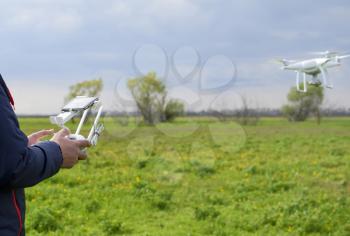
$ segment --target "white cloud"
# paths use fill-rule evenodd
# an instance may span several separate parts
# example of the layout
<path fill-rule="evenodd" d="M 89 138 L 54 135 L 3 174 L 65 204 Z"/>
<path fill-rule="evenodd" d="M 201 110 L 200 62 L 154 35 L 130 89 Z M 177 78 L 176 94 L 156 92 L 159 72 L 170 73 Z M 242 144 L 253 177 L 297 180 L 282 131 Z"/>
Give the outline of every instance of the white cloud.
<path fill-rule="evenodd" d="M 294 30 L 277 30 L 279 31 L 275 31 L 271 32 L 271 35 L 281 40 L 285 40 L 292 41 L 296 40 L 315 39 L 315 40 L 321 35 L 317 32 L 313 32 L 309 30 L 303 32 Z"/>
<path fill-rule="evenodd" d="M 136 0 L 124 2 L 117 1 L 106 7 L 103 12 L 110 18 L 114 26 L 119 30 L 131 30 L 145 33 L 157 37 L 156 33 L 165 28 L 167 30 L 175 29 L 180 27 L 184 30 L 188 28 L 195 28 L 202 25 L 202 26 L 208 23 L 208 15 L 205 8 L 201 8 L 200 4 L 193 2 L 195 1 L 179 0 L 159 0 L 141 1 Z"/>
<path fill-rule="evenodd" d="M 8 12 L 1 17 L 3 26 L 11 30 L 29 30 L 52 32 L 69 32 L 77 30 L 82 26 L 83 20 L 81 16 L 78 11 L 73 9 L 69 8 L 58 7 L 54 5 L 38 5 L 24 4 L 19 6 L 5 7 L 5 9 L 7 8 Z"/>
<path fill-rule="evenodd" d="M 57 84 L 54 86 L 48 83 L 38 83 L 31 81 L 6 81 L 13 95 L 15 102 L 16 114 L 54 114 L 60 111 L 60 109 L 63 105 L 63 99 L 66 94 L 67 90 L 66 86 Z"/>
<path fill-rule="evenodd" d="M 129 78 L 137 75 L 132 63 L 132 55 L 140 45 L 150 44 L 157 45 L 161 50 L 154 49 L 141 51 L 137 58 L 139 69 L 144 72 L 154 69 L 160 74 L 167 74 L 163 71 L 169 71 L 169 89 L 179 86 L 196 90 L 195 84 L 199 75 L 198 71 L 193 77 L 194 81 L 186 83 L 179 80 L 165 64 L 164 56 L 170 58 L 171 54 L 184 45 L 197 49 L 202 59 L 217 55 L 224 55 L 234 60 L 238 69 L 237 83 L 231 89 L 235 92 L 244 93 L 259 100 L 261 106 L 277 107 L 283 104 L 288 89 L 294 85 L 295 74 L 279 70 L 280 66 L 269 61 L 275 57 L 293 57 L 304 56 L 307 51 L 334 49 L 346 50 L 350 43 L 347 25 L 350 20 L 350 5 L 343 1 L 321 2 L 317 4 L 302 1 L 284 2 L 251 0 L 247 1 L 175 0 L 131 0 L 127 1 L 67 0 L 54 1 L 50 0 L 5 0 L 0 2 L 1 13 L 0 18 L 0 35 L 2 42 L 0 46 L 0 61 L 1 71 L 6 77 L 14 91 L 17 102 L 17 111 L 21 113 L 54 112 L 59 108 L 69 85 L 81 80 L 101 77 L 106 80 L 105 92 L 102 96 L 106 104 L 113 104 L 114 83 L 118 79 Z M 349 106 L 349 61 L 345 60 L 339 71 L 330 71 L 330 75 L 334 78 L 335 89 L 326 94 L 331 99 L 337 99 L 337 103 L 343 106 Z M 218 59 L 218 65 L 209 62 L 203 73 L 207 87 L 216 87 L 230 77 L 230 64 Z M 186 75 L 200 66 L 192 67 L 196 62 L 196 53 L 180 51 L 176 58 L 178 74 Z M 210 94 L 201 99 L 203 108 L 207 107 L 217 94 Z M 190 97 L 184 88 L 183 95 L 191 102 Z M 121 93 L 127 96 L 125 84 Z M 42 90 L 49 99 L 42 99 Z M 51 86 L 59 81 L 59 87 Z M 181 89 L 176 92 L 181 95 Z M 227 99 L 222 95 L 221 100 Z M 167 55 L 163 55 L 163 48 Z"/>

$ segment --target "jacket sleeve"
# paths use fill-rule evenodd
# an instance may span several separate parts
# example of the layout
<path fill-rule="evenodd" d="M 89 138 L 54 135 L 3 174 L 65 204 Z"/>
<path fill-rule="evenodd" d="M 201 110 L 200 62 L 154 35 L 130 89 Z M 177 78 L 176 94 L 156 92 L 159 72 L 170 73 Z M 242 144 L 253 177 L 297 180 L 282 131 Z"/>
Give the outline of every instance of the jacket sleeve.
<path fill-rule="evenodd" d="M 58 144 L 54 142 L 42 142 L 34 146 L 28 147 L 28 140 L 26 136 L 19 128 L 17 118 L 9 102 L 9 100 L 3 88 L 0 85 L 0 188 L 4 187 L 21 188 L 33 186 L 43 180 L 52 176 L 58 172 L 63 160 L 61 150 Z"/>

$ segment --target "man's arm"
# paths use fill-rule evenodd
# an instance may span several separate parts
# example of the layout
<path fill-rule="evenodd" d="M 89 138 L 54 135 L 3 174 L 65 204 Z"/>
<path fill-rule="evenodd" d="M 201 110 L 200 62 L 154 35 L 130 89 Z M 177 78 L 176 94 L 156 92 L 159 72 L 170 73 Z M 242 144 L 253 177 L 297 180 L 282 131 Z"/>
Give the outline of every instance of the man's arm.
<path fill-rule="evenodd" d="M 63 159 L 60 147 L 56 142 L 43 142 L 27 148 L 28 140 L 25 134 L 20 130 L 16 116 L 9 102 L 9 100 L 5 92 L 1 86 L 0 88 L 0 187 L 8 186 L 6 187 L 20 188 L 32 186 L 58 172 L 62 164 Z"/>

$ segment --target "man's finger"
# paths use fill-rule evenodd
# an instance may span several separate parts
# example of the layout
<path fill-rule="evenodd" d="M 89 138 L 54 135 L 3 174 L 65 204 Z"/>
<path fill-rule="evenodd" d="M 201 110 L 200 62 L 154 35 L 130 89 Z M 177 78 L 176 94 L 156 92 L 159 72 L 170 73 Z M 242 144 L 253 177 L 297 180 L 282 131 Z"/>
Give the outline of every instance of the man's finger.
<path fill-rule="evenodd" d="M 60 137 L 64 137 L 69 135 L 70 133 L 69 129 L 67 128 L 63 128 L 56 134 Z"/>
<path fill-rule="evenodd" d="M 80 151 L 78 156 L 78 160 L 86 160 L 87 159 L 87 155 L 86 151 L 82 151 L 84 150 Z"/>
<path fill-rule="evenodd" d="M 52 129 L 48 130 L 42 130 L 35 133 L 34 132 L 35 137 L 40 138 L 45 136 L 52 135 L 54 134 L 54 130 Z"/>
<path fill-rule="evenodd" d="M 32 137 L 39 138 L 47 135 L 55 133 L 53 131 L 53 129 L 50 130 L 42 130 L 34 133 L 30 135 Z"/>
<path fill-rule="evenodd" d="M 86 140 L 74 140 L 74 141 L 78 146 L 79 147 L 82 149 L 83 148 L 90 147 L 91 145 L 90 141 Z"/>

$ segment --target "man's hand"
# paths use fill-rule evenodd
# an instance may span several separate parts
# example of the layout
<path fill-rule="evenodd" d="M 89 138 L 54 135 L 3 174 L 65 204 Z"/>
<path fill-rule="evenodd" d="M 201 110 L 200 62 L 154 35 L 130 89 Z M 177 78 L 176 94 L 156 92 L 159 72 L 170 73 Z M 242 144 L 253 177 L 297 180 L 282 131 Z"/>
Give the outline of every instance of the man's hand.
<path fill-rule="evenodd" d="M 62 153 L 63 159 L 62 168 L 72 168 L 78 161 L 79 160 L 83 160 L 87 158 L 87 156 L 85 152 L 81 151 L 81 149 L 91 146 L 90 142 L 87 140 L 71 140 L 67 137 L 70 133 L 68 129 L 66 128 L 62 128 L 57 134 L 56 132 L 51 140 L 51 141 L 55 142 L 60 146 Z"/>
<path fill-rule="evenodd" d="M 40 140 L 42 138 L 49 135 L 53 135 L 54 134 L 54 130 L 52 129 L 48 130 L 42 130 L 34 133 L 28 136 L 28 146 L 30 146 L 38 143 Z"/>

